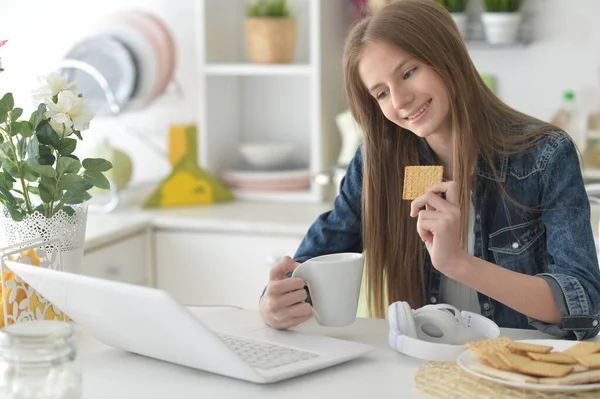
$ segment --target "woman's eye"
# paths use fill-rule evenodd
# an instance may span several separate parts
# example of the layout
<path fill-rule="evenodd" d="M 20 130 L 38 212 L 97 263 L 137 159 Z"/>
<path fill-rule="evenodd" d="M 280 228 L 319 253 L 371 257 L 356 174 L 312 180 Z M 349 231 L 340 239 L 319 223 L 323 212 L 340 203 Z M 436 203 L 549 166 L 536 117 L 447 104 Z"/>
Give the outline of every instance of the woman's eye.
<path fill-rule="evenodd" d="M 377 94 L 376 98 L 378 99 L 376 100 L 381 100 L 387 96 L 388 92 L 386 89 L 385 91 L 383 91 Z"/>
<path fill-rule="evenodd" d="M 413 68 L 409 70 L 403 75 L 403 79 L 405 80 L 409 78 L 416 70 L 418 68 Z"/>

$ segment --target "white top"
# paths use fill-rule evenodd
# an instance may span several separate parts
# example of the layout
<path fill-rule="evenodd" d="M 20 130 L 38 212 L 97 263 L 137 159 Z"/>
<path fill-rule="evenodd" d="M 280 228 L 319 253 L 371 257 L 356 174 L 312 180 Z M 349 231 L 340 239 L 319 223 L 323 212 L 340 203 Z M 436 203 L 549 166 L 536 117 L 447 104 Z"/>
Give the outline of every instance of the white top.
<path fill-rule="evenodd" d="M 358 318 L 354 324 L 344 327 L 330 328 L 319 326 L 313 318 L 293 329 L 299 331 L 339 338 L 374 345 L 376 349 L 363 357 L 344 364 L 273 384 L 261 385 L 233 379 L 132 354 L 103 345 L 78 328 L 76 341 L 83 373 L 83 399 L 130 399 L 134 398 L 159 399 L 174 397 L 178 399 L 195 399 L 199 397 L 217 398 L 276 399 L 334 398 L 361 399 L 372 397 L 382 398 L 423 399 L 413 388 L 413 377 L 419 366 L 427 362 L 409 357 L 392 350 L 388 344 L 388 322 L 384 319 L 374 319 Z M 265 328 L 258 311 L 211 308 L 189 308 L 212 328 L 228 321 L 225 312 L 230 313 L 234 320 L 246 330 L 249 325 Z M 501 335 L 514 339 L 531 339 L 554 338 L 535 330 L 501 329 Z M 600 336 L 592 340 L 600 343 Z"/>
<path fill-rule="evenodd" d="M 461 311 L 464 310 L 476 313 L 480 313 L 480 305 L 476 291 L 465 285 L 447 277 L 442 275 L 440 295 L 441 303 L 451 304 Z M 475 213 L 473 204 L 471 200 L 470 207 L 468 229 L 468 241 L 467 250 L 470 255 L 473 255 L 474 251 L 474 233 Z"/>

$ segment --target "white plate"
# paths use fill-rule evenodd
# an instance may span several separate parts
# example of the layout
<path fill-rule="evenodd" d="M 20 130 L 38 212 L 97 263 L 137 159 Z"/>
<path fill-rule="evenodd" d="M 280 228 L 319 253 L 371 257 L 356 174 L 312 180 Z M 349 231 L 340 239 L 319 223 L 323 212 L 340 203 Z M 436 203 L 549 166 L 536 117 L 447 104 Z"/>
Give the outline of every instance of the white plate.
<path fill-rule="evenodd" d="M 524 383 L 509 381 L 494 377 L 488 376 L 477 371 L 471 369 L 472 365 L 481 363 L 477 358 L 474 352 L 467 350 L 458 357 L 457 362 L 459 366 L 465 371 L 475 376 L 491 381 L 511 387 L 532 390 L 554 392 L 567 392 L 586 391 L 600 389 L 600 383 L 573 385 L 548 385 L 529 383 Z M 522 340 L 517 342 L 524 342 L 542 345 L 553 346 L 555 351 L 562 351 L 577 343 L 576 341 L 557 340 L 549 339 L 540 339 L 536 340 Z"/>
<path fill-rule="evenodd" d="M 98 30 L 99 34 L 110 36 L 124 43 L 129 50 L 133 53 L 136 60 L 138 79 L 136 89 L 132 98 L 126 108 L 129 109 L 140 109 L 145 107 L 154 99 L 154 95 L 158 74 L 158 61 L 155 57 L 154 50 L 151 44 L 145 36 L 134 27 L 116 20 L 108 20 Z"/>
<path fill-rule="evenodd" d="M 118 104 L 122 107 L 126 105 L 133 95 L 136 82 L 136 68 L 134 56 L 130 52 L 120 41 L 109 37 L 97 36 L 84 39 L 73 46 L 64 57 L 68 59 L 84 62 L 98 70 L 106 80 L 115 97 Z M 96 114 L 109 114 L 109 106 L 105 95 L 98 82 L 87 73 L 78 69 L 64 68 L 61 72 L 69 75 L 69 81 L 76 81 L 78 90 Z"/>

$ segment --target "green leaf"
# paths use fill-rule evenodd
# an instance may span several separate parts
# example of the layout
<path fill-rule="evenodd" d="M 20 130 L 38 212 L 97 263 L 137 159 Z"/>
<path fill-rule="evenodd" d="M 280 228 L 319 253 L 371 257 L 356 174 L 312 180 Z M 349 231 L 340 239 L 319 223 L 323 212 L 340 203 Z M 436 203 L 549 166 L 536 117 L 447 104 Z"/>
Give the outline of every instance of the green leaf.
<path fill-rule="evenodd" d="M 73 216 L 75 214 L 75 210 L 71 207 L 70 206 L 66 206 L 62 208 L 65 213 L 69 216 Z"/>
<path fill-rule="evenodd" d="M 39 178 L 40 175 L 31 168 L 31 165 L 29 165 L 25 163 L 24 162 L 21 166 L 21 176 L 26 180 L 30 182 L 36 182 Z"/>
<path fill-rule="evenodd" d="M 14 123 L 15 122 L 20 118 L 23 113 L 23 109 L 21 108 L 14 108 L 11 113 L 11 119 Z"/>
<path fill-rule="evenodd" d="M 77 173 L 81 169 L 81 165 L 79 161 L 73 159 L 68 157 L 59 157 L 57 163 L 57 170 L 58 174 L 71 173 Z"/>
<path fill-rule="evenodd" d="M 3 175 L 3 179 L 2 180 L 6 181 L 4 182 L 8 182 L 12 183 L 16 182 L 16 179 L 13 178 L 11 174 L 7 172 L 3 172 L 2 175 Z"/>
<path fill-rule="evenodd" d="M 82 164 L 86 171 L 104 172 L 110 170 L 113 164 L 108 161 L 101 158 L 88 158 L 83 160 Z"/>
<path fill-rule="evenodd" d="M 8 173 L 13 176 L 19 178 L 21 177 L 18 169 L 16 164 L 15 164 L 11 161 L 10 160 L 6 158 L 2 160 L 2 169 L 6 172 L 4 173 Z"/>
<path fill-rule="evenodd" d="M 42 177 L 38 187 L 40 193 L 40 197 L 44 203 L 52 203 L 54 198 L 54 189 L 57 182 L 53 179 Z"/>
<path fill-rule="evenodd" d="M 61 155 L 66 156 L 72 154 L 73 152 L 76 148 L 77 142 L 75 139 L 69 138 L 61 138 L 60 141 L 58 148 L 57 148 L 60 154 Z"/>
<path fill-rule="evenodd" d="M 60 178 L 58 188 L 60 190 L 73 190 L 77 189 L 81 191 L 87 191 L 94 186 L 81 176 L 75 173 L 67 173 Z"/>
<path fill-rule="evenodd" d="M 63 199 L 64 203 L 67 204 L 79 204 L 84 202 L 87 201 L 92 198 L 90 194 L 86 191 L 74 190 L 69 190 L 64 194 Z"/>
<path fill-rule="evenodd" d="M 9 142 L 4 142 L 0 144 L 0 151 L 2 151 L 4 153 L 5 157 L 10 159 L 14 159 L 15 157 L 12 147 Z"/>
<path fill-rule="evenodd" d="M 21 123 L 19 122 L 11 122 L 10 127 L 10 136 L 13 137 L 20 133 L 21 129 Z"/>
<path fill-rule="evenodd" d="M 43 145 L 39 145 L 38 148 L 39 155 L 37 160 L 40 165 L 53 165 L 56 159 L 54 155 L 52 154 L 52 150 L 50 147 Z M 36 137 L 36 142 L 37 140 L 37 135 Z"/>
<path fill-rule="evenodd" d="M 39 164 L 38 157 L 39 159 L 39 148 L 40 146 L 38 141 L 37 136 L 33 136 L 28 142 L 26 150 L 27 154 L 27 163 L 30 165 L 34 165 Z"/>
<path fill-rule="evenodd" d="M 40 191 L 39 191 L 38 187 L 34 186 L 29 186 L 27 191 L 35 195 L 40 195 Z"/>
<path fill-rule="evenodd" d="M 0 100 L 0 114 L 8 114 L 8 112 L 12 111 L 14 107 L 14 99 L 12 93 L 6 93 Z M 2 119 L 6 119 L 6 116 L 5 118 Z"/>
<path fill-rule="evenodd" d="M 44 145 L 49 145 L 57 149 L 60 145 L 60 138 L 58 135 L 50 125 L 48 121 L 42 121 L 36 130 L 36 134 L 40 143 Z"/>
<path fill-rule="evenodd" d="M 56 178 L 56 172 L 52 166 L 46 165 L 30 165 L 30 168 L 34 171 L 40 174 L 40 176 L 51 178 Z"/>
<path fill-rule="evenodd" d="M 110 189 L 110 184 L 107 178 L 100 171 L 86 170 L 83 175 L 86 180 L 94 186 L 103 189 Z"/>
<path fill-rule="evenodd" d="M 26 158 L 27 144 L 29 140 L 28 138 L 24 137 L 20 137 L 17 142 L 17 149 L 19 156 L 20 159 L 24 159 Z"/>
<path fill-rule="evenodd" d="M 30 122 L 32 126 L 32 131 L 36 131 L 38 127 L 42 120 L 42 118 L 46 110 L 46 105 L 42 103 L 40 105 L 39 103 L 37 110 L 32 113 L 30 120 Z"/>
<path fill-rule="evenodd" d="M 20 132 L 22 136 L 27 137 L 31 137 L 33 134 L 32 124 L 30 122 L 26 121 L 21 121 L 20 124 Z"/>

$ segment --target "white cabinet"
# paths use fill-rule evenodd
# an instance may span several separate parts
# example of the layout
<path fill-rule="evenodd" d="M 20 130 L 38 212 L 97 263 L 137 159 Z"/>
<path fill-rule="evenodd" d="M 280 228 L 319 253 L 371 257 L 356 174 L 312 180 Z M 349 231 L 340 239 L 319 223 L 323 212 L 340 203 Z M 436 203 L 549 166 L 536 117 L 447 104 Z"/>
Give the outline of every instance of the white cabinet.
<path fill-rule="evenodd" d="M 115 242 L 100 248 L 84 252 L 82 271 L 83 274 L 101 278 L 135 284 L 146 285 L 152 285 L 152 276 L 150 264 L 150 257 L 151 253 L 149 231 L 139 234 L 115 241 Z"/>
<path fill-rule="evenodd" d="M 156 231 L 155 236 L 155 254 L 158 288 L 166 290 L 183 305 L 231 305 L 257 310 L 260 295 L 268 280 L 270 267 L 285 255 L 292 256 L 300 243 L 303 237 L 289 236 L 277 236 L 253 234 L 204 232 Z"/>
<path fill-rule="evenodd" d="M 344 40 L 349 29 L 350 0 L 288 0 L 298 24 L 297 42 L 294 62 L 290 64 L 254 64 L 248 62 L 244 32 L 244 22 L 247 0 L 201 0 L 196 2 L 195 18 L 198 29 L 199 141 L 199 160 L 202 167 L 216 173 L 239 166 L 239 146 L 243 143 L 285 141 L 295 144 L 294 163 L 310 170 L 311 177 L 329 171 L 336 161 L 340 146 L 340 139 L 334 117 L 347 108 L 344 94 L 341 58 Z M 294 191 L 258 191 L 236 190 L 237 197 L 243 199 L 306 202 L 317 202 L 323 199 L 324 189 L 311 178 L 310 189 Z"/>

